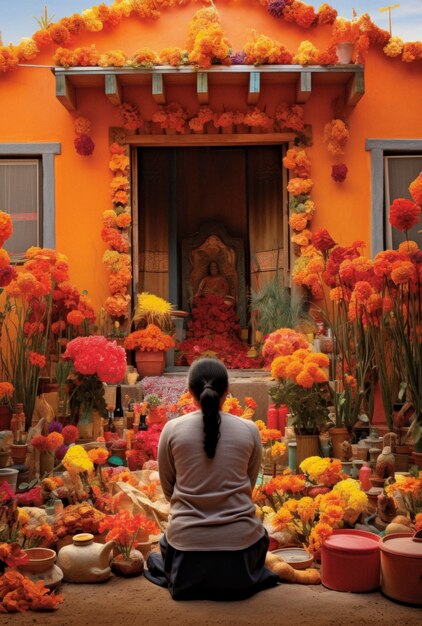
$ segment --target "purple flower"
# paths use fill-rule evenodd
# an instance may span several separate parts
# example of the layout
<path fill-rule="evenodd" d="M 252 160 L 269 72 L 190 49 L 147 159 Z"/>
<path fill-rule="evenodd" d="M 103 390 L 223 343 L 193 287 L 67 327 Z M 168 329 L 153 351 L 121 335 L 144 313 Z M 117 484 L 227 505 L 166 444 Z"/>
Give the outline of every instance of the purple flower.
<path fill-rule="evenodd" d="M 267 7 L 268 12 L 274 17 L 277 18 L 281 17 L 283 14 L 284 9 L 286 4 L 285 0 L 270 0 Z"/>
<path fill-rule="evenodd" d="M 245 52 L 241 51 L 236 53 L 235 53 L 230 56 L 232 66 L 233 65 L 243 65 L 245 62 L 246 56 Z"/>
<path fill-rule="evenodd" d="M 64 457 L 68 450 L 69 446 L 65 444 L 63 444 L 56 449 L 55 454 L 56 457 L 58 461 L 61 461 Z"/>
<path fill-rule="evenodd" d="M 53 421 L 49 424 L 48 429 L 49 433 L 54 432 L 56 432 L 61 433 L 63 429 L 63 425 L 58 421 Z"/>

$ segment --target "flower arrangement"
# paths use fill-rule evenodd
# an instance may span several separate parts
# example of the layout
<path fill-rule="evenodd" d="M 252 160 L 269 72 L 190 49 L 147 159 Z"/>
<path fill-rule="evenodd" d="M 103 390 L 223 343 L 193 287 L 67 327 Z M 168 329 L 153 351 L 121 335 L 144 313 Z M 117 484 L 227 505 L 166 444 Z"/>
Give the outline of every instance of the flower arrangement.
<path fill-rule="evenodd" d="M 330 487 L 342 480 L 344 476 L 340 459 L 322 458 L 318 456 L 313 456 L 305 459 L 300 465 L 300 469 L 310 482 L 319 485 Z"/>
<path fill-rule="evenodd" d="M 0 577 L 0 611 L 13 613 L 18 612 L 23 612 L 27 610 L 40 611 L 44 611 L 56 609 L 58 604 L 63 603 L 63 596 L 59 594 L 54 593 L 44 585 L 43 581 L 39 581 L 35 582 L 29 578 L 14 570 L 9 570 Z"/>
<path fill-rule="evenodd" d="M 200 9 L 195 13 L 188 27 L 188 33 L 185 46 L 188 53 L 189 62 L 193 65 L 203 69 L 209 68 L 213 63 L 230 64 L 230 50 L 231 46 L 224 34 L 219 15 L 215 7 L 211 6 L 206 8 Z"/>
<path fill-rule="evenodd" d="M 173 131 L 177 133 L 184 133 L 186 129 L 187 112 L 182 106 L 174 102 L 169 104 L 165 107 L 161 105 L 152 115 L 152 122 L 160 124 L 161 128 L 167 131 Z"/>
<path fill-rule="evenodd" d="M 148 292 L 141 292 L 137 297 L 135 311 L 133 317 L 133 322 L 138 326 L 144 327 L 150 324 L 154 324 L 163 330 L 169 331 L 172 326 L 171 316 L 172 306 L 168 301 L 158 296 L 151 294 Z"/>
<path fill-rule="evenodd" d="M 261 355 L 264 357 L 267 366 L 277 357 L 292 354 L 297 350 L 301 348 L 305 349 L 309 348 L 309 343 L 304 335 L 301 333 L 289 328 L 279 328 L 265 337 Z"/>
<path fill-rule="evenodd" d="M 172 337 L 164 333 L 159 327 L 154 324 L 150 323 L 143 329 L 137 330 L 131 333 L 125 338 L 124 344 L 125 350 L 137 350 L 150 352 L 167 351 L 174 347 L 175 343 Z"/>
<path fill-rule="evenodd" d="M 245 114 L 243 119 L 243 123 L 250 127 L 254 132 L 258 129 L 263 129 L 269 131 L 273 125 L 274 121 L 272 117 L 268 115 L 262 110 L 257 107 L 254 107 Z"/>
<path fill-rule="evenodd" d="M 119 118 L 120 123 L 122 127 L 128 130 L 137 130 L 143 127 L 143 121 L 140 115 L 139 111 L 138 106 L 125 102 L 118 106 L 117 110 Z"/>
<path fill-rule="evenodd" d="M 271 373 L 278 383 L 269 392 L 277 405 L 286 403 L 293 415 L 293 424 L 298 434 L 315 434 L 325 425 L 328 420 L 327 386 L 328 378 L 327 370 L 329 363 L 327 355 L 313 352 L 308 349 L 302 348 L 288 355 L 276 357 L 271 363 Z"/>
<path fill-rule="evenodd" d="M 280 43 L 265 35 L 259 35 L 256 31 L 252 31 L 252 39 L 245 45 L 243 50 L 245 54 L 245 63 L 251 65 L 276 64 L 290 64 L 292 61 L 292 54 Z"/>
<path fill-rule="evenodd" d="M 123 510 L 114 515 L 109 515 L 105 517 L 100 526 L 100 532 L 109 531 L 106 536 L 107 541 L 115 541 L 117 550 L 124 559 L 129 559 L 131 555 L 132 550 L 136 548 L 141 542 L 148 541 L 150 536 L 159 534 L 160 530 L 155 521 L 149 519 L 145 516 L 139 513 L 135 515 L 131 515 L 129 511 Z"/>
<path fill-rule="evenodd" d="M 254 423 L 257 425 L 263 447 L 263 454 L 262 458 L 263 464 L 262 473 L 265 473 L 265 464 L 270 462 L 274 477 L 276 476 L 277 466 L 285 462 L 285 456 L 287 449 L 287 447 L 285 443 L 281 441 L 281 430 L 267 428 L 265 424 L 262 420 L 258 420 Z"/>
<path fill-rule="evenodd" d="M 72 361 L 74 373 L 74 380 L 75 386 L 72 392 L 70 400 L 74 410 L 78 411 L 82 409 L 82 420 L 89 421 L 93 410 L 98 410 L 102 416 L 107 417 L 107 412 L 104 397 L 104 382 L 116 384 L 121 382 L 126 372 L 126 354 L 124 349 L 120 347 L 113 341 L 109 341 L 103 336 L 91 336 L 89 337 L 78 337 L 68 343 L 63 359 Z"/>
<path fill-rule="evenodd" d="M 282 102 L 277 107 L 275 113 L 275 118 L 278 122 L 281 129 L 296 131 L 300 133 L 304 132 L 304 109 L 299 105 L 290 105 L 286 102 Z"/>
<path fill-rule="evenodd" d="M 0 382 L 0 406 L 8 406 L 10 409 L 10 402 L 14 392 L 14 388 L 12 384 L 8 382 Z"/>

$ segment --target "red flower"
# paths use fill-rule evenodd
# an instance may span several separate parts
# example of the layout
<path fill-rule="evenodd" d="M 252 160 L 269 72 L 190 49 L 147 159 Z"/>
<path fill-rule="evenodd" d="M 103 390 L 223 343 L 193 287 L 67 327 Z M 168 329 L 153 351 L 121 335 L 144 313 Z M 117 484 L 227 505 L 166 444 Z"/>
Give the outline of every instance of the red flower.
<path fill-rule="evenodd" d="M 85 134 L 81 134 L 75 138 L 74 143 L 75 148 L 78 154 L 83 156 L 87 156 L 91 155 L 94 151 L 95 145 L 93 141 L 89 135 Z"/>
<path fill-rule="evenodd" d="M 332 171 L 331 176 L 335 182 L 342 183 L 346 178 L 348 171 L 348 169 L 346 165 L 342 163 L 343 164 L 337 164 L 332 166 Z"/>
<path fill-rule="evenodd" d="M 326 229 L 318 229 L 313 235 L 313 243 L 316 248 L 322 252 L 326 252 L 335 246 L 336 242 L 331 237 Z"/>
<path fill-rule="evenodd" d="M 391 204 L 389 221 L 392 226 L 398 230 L 403 231 L 407 231 L 418 223 L 420 219 L 421 209 L 416 203 L 404 198 L 398 198 Z"/>

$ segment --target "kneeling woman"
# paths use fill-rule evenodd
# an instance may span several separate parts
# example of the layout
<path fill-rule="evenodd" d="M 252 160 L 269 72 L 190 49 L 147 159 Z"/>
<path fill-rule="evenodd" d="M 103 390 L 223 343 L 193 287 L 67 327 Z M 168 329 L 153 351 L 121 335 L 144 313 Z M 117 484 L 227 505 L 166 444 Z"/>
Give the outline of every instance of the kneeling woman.
<path fill-rule="evenodd" d="M 261 590 L 275 586 L 280 578 L 264 566 L 269 540 L 266 532 L 255 512 L 255 507 L 251 496 L 260 468 L 262 448 L 258 430 L 253 422 L 219 411 L 229 390 L 227 369 L 220 361 L 206 358 L 194 363 L 189 372 L 189 389 L 201 409 L 168 422 L 162 431 L 158 449 L 159 474 L 164 494 L 170 502 L 170 514 L 168 527 L 160 542 L 161 553 L 152 553 L 148 560 L 148 570 L 145 574 L 147 579 L 169 589 L 174 600 L 199 599 L 229 600 L 246 598 Z"/>

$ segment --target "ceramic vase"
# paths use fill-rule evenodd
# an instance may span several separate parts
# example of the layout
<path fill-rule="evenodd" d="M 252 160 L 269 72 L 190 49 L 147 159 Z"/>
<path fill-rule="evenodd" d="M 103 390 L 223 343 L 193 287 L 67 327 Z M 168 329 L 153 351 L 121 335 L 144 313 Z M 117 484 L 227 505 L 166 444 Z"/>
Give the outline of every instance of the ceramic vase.
<path fill-rule="evenodd" d="M 329 432 L 332 444 L 333 454 L 333 458 L 341 459 L 342 455 L 342 450 L 341 446 L 344 441 L 350 441 L 350 435 L 347 429 L 338 427 L 340 428 L 330 428 Z"/>
<path fill-rule="evenodd" d="M 319 435 L 296 435 L 297 448 L 296 459 L 296 465 L 298 469 L 303 460 L 309 457 L 314 456 L 320 456 Z"/>
<path fill-rule="evenodd" d="M 354 48 L 353 42 L 342 42 L 337 44 L 336 51 L 337 56 L 339 64 L 348 64 L 352 63 L 352 59 Z"/>

